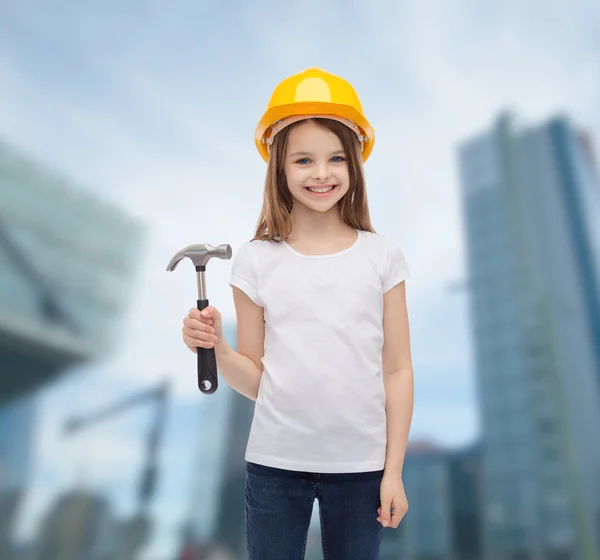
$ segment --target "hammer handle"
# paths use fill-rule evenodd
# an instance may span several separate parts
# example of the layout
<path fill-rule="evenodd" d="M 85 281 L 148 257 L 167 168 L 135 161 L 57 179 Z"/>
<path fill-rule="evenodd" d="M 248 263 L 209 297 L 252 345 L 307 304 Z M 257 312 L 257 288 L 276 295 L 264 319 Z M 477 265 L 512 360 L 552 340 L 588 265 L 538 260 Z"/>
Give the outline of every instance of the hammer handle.
<path fill-rule="evenodd" d="M 215 352 L 215 348 L 207 348 L 197 347 L 198 365 L 198 387 L 201 392 L 205 394 L 212 394 L 218 389 L 217 366 Z M 197 302 L 197 307 L 200 311 L 208 307 L 209 303 L 208 299 L 199 299 Z"/>

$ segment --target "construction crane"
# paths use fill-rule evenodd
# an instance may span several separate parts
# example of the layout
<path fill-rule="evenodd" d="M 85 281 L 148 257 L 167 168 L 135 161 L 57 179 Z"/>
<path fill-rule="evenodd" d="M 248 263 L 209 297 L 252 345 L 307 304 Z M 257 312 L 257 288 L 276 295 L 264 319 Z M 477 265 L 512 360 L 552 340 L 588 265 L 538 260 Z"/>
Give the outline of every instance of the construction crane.
<path fill-rule="evenodd" d="M 137 513 L 123 525 L 120 537 L 120 551 L 119 558 L 124 560 L 136 558 L 137 554 L 149 536 L 150 530 L 150 522 L 148 510 L 156 488 L 158 475 L 157 458 L 160 448 L 170 384 L 168 379 L 157 386 L 134 394 L 116 403 L 94 413 L 80 417 L 74 417 L 67 420 L 64 426 L 65 435 L 72 435 L 97 423 L 147 401 L 152 401 L 156 403 L 156 411 L 146 441 L 146 453 L 144 465 L 139 482 L 137 494 L 138 503 Z"/>

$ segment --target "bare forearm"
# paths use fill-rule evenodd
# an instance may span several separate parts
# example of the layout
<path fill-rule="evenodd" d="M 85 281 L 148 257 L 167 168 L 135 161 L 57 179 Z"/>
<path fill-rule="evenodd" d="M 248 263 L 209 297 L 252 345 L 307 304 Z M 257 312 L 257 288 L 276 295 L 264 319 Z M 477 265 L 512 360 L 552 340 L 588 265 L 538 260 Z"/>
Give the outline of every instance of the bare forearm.
<path fill-rule="evenodd" d="M 383 380 L 386 397 L 387 437 L 387 446 L 385 466 L 385 472 L 401 475 L 402 471 L 414 406 L 414 378 L 412 369 L 385 374 Z"/>
<path fill-rule="evenodd" d="M 263 370 L 248 357 L 233 350 L 223 338 L 223 341 L 217 344 L 215 348 L 218 372 L 226 381 L 228 385 L 241 394 L 253 400 L 257 400 L 258 390 Z"/>

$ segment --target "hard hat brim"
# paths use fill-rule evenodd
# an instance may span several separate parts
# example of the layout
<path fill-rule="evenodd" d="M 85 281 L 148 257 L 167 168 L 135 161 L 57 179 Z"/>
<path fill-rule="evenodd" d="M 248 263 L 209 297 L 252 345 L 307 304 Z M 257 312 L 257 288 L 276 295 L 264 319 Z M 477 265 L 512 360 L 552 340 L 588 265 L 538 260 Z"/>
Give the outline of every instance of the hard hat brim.
<path fill-rule="evenodd" d="M 255 132 L 255 144 L 261 156 L 267 163 L 269 159 L 269 153 L 265 136 L 269 128 L 278 120 L 295 115 L 324 115 L 329 114 L 348 119 L 359 127 L 363 132 L 366 139 L 363 143 L 362 158 L 364 163 L 367 160 L 373 148 L 375 138 L 374 131 L 368 120 L 356 109 L 350 105 L 327 102 L 320 102 L 310 101 L 278 105 L 267 110 L 260 120 Z"/>

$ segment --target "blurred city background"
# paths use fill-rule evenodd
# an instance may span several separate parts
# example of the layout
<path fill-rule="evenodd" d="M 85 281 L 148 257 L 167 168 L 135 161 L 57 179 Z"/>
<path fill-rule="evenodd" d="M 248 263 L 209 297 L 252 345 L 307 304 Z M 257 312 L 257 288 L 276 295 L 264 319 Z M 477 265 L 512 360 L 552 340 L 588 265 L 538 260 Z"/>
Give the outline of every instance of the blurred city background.
<path fill-rule="evenodd" d="M 412 272 L 407 287 L 415 381 L 415 407 L 403 478 L 410 509 L 397 530 L 385 529 L 381 560 L 596 560 L 600 558 L 600 180 L 596 142 L 600 136 L 600 4 L 589 1 L 558 2 L 414 1 L 251 3 L 105 1 L 94 4 L 22 1 L 0 3 L 0 552 L 1 560 L 244 560 L 244 451 L 255 404 L 222 384 L 214 395 L 202 395 L 196 388 L 196 358 L 181 342 L 182 319 L 196 302 L 196 276 L 191 264 L 165 272 L 173 253 L 191 243 L 231 244 L 233 251 L 252 236 L 260 208 L 265 168 L 252 143 L 254 128 L 276 83 L 293 73 L 315 65 L 344 76 L 356 87 L 378 137 L 366 169 L 370 209 L 376 232 L 392 235 L 402 247 Z M 228 283 L 231 261 L 212 260 L 206 274 L 209 301 L 223 312 L 227 340 L 235 347 L 235 313 Z M 318 512 L 315 507 L 306 559 L 321 560 Z"/>

